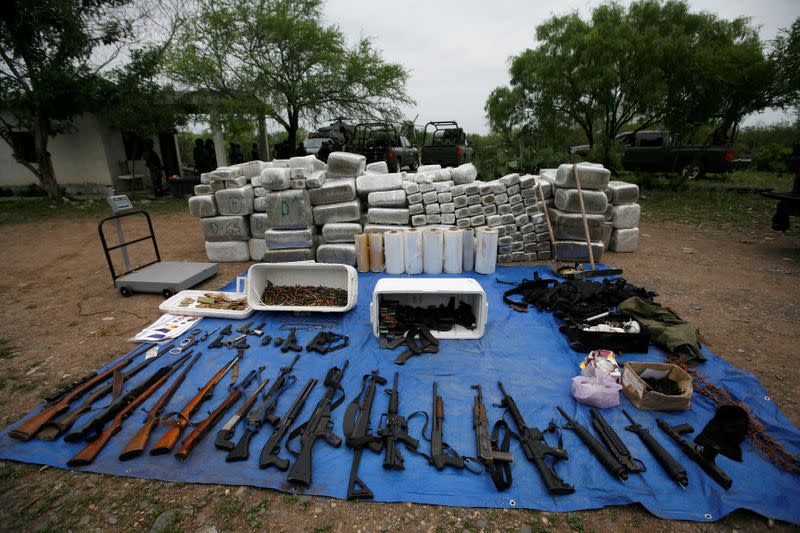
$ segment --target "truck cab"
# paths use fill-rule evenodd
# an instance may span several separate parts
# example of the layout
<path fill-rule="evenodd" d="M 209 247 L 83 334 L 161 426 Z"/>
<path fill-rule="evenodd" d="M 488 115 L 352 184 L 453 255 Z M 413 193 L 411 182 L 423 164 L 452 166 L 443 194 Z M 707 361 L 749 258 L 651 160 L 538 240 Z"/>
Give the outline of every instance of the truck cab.
<path fill-rule="evenodd" d="M 366 157 L 367 163 L 386 161 L 390 172 L 398 172 L 402 167 L 407 167 L 411 170 L 416 170 L 419 163 L 418 151 L 405 136 L 399 134 L 393 125 L 385 123 L 366 123 L 355 126 L 352 145 L 349 151 L 362 154 Z"/>
<path fill-rule="evenodd" d="M 443 167 L 460 165 L 472 161 L 474 150 L 470 145 L 462 128 L 454 121 L 439 121 L 426 123 L 423 134 L 423 145 L 421 151 L 422 165 L 439 164 Z M 427 136 L 430 129 L 430 138 Z"/>

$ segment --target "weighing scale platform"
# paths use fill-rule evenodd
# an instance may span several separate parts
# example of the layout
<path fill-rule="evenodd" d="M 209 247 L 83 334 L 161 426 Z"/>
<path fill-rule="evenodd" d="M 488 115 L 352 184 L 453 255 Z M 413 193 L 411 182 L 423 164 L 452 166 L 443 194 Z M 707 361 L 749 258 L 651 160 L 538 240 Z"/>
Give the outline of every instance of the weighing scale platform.
<path fill-rule="evenodd" d="M 201 262 L 158 262 L 129 273 L 115 279 L 115 284 L 124 295 L 126 291 L 138 292 L 160 293 L 166 296 L 174 294 L 182 290 L 187 289 L 217 274 L 219 269 L 218 264 Z"/>

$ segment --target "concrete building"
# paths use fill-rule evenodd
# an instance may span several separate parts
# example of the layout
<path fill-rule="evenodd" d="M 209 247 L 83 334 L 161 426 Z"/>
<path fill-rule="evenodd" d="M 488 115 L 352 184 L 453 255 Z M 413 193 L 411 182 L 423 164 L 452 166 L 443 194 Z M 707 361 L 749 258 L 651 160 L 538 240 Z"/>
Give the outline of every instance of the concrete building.
<path fill-rule="evenodd" d="M 77 118 L 72 132 L 51 137 L 48 146 L 57 180 L 66 189 L 68 194 L 97 193 L 112 185 L 119 191 L 129 191 L 132 183 L 130 176 L 130 163 L 134 156 L 139 158 L 135 160 L 136 190 L 151 190 L 148 172 L 141 157 L 141 142 L 135 143 L 132 138 L 111 127 L 99 116 L 88 114 Z M 26 168 L 15 160 L 12 149 L 6 142 L 0 141 L 0 188 L 15 190 L 25 188 L 32 184 L 38 184 L 37 178 Z M 167 133 L 153 137 L 154 149 L 161 159 L 166 175 L 182 175 L 181 162 L 174 134 Z M 32 136 L 20 132 L 19 142 L 30 145 L 26 151 L 35 155 Z"/>

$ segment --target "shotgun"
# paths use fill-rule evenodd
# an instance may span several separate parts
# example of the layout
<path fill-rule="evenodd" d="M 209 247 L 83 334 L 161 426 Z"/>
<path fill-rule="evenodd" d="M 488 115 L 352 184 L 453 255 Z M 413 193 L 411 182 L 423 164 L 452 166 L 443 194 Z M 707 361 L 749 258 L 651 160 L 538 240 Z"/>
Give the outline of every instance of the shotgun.
<path fill-rule="evenodd" d="M 110 425 L 97 433 L 96 437 L 77 454 L 66 463 L 69 467 L 90 465 L 110 439 L 122 429 L 123 421 L 131 415 L 135 410 L 167 381 L 184 363 L 191 354 L 187 353 L 174 363 L 163 367 L 158 370 L 142 385 L 126 395 L 127 402 L 121 409 L 116 412 Z"/>
<path fill-rule="evenodd" d="M 189 425 L 190 418 L 206 399 L 210 398 L 216 385 L 224 376 L 238 361 L 242 357 L 240 352 L 221 368 L 217 372 L 184 407 L 180 412 L 169 414 L 161 421 L 162 425 L 167 425 L 171 426 L 170 428 L 154 446 L 150 451 L 150 455 L 161 455 L 170 452 L 177 442 L 184 428 Z"/>
<path fill-rule="evenodd" d="M 185 379 L 187 375 L 202 354 L 198 352 L 182 372 L 149 410 L 142 426 L 123 449 L 119 457 L 120 461 L 131 459 L 138 456 L 144 451 L 152 431 L 158 424 L 160 420 L 160 415 L 169 401 Z"/>

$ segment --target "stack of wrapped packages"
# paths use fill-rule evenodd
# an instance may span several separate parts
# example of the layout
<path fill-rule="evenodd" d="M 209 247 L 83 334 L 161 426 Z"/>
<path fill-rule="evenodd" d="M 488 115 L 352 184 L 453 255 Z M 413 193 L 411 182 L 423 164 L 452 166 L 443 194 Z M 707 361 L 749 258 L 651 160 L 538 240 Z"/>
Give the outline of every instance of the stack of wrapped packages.
<path fill-rule="evenodd" d="M 480 270 L 494 270 L 494 263 L 529 262 L 557 258 L 563 260 L 586 260 L 587 252 L 574 164 L 565 164 L 556 169 L 542 169 L 539 175 L 510 174 L 492 181 L 478 181 L 477 169 L 470 163 L 449 169 L 434 165 L 420 166 L 416 173 L 389 173 L 385 162 L 367 164 L 364 155 L 334 151 L 325 164 L 312 155 L 268 162 L 255 161 L 221 168 L 203 175 L 189 204 L 191 214 L 200 218 L 209 261 L 243 261 L 286 262 L 303 260 L 354 265 L 363 263 L 359 258 L 371 257 L 370 270 L 396 273 L 437 270 L 435 261 L 447 272 L 445 248 L 458 240 L 464 251 L 462 268 L 471 270 L 480 246 L 490 246 L 492 259 L 487 262 L 484 248 Z M 610 172 L 598 164 L 580 163 L 577 168 L 595 259 L 599 261 L 604 251 L 633 252 L 638 246 L 639 205 L 637 185 L 610 180 Z M 393 251 L 401 238 L 404 247 L 422 245 L 425 237 L 436 245 L 437 231 L 442 235 L 442 258 L 432 258 L 427 265 L 413 253 L 402 259 L 384 257 L 384 233 L 392 232 L 387 243 Z M 553 227 L 553 240 L 549 232 L 545 209 Z M 413 244 L 405 243 L 409 230 Z"/>

